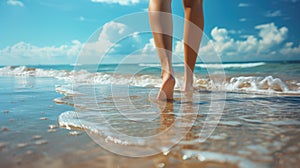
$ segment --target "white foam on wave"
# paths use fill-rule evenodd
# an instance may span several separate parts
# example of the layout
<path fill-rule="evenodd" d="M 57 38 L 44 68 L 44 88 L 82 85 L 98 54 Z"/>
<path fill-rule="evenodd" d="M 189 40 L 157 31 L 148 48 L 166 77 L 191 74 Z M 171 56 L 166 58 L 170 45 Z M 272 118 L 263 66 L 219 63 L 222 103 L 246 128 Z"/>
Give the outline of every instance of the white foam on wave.
<path fill-rule="evenodd" d="M 97 73 L 97 74 L 94 78 L 94 83 L 99 84 L 112 84 L 127 85 L 143 87 L 159 87 L 161 84 L 161 80 L 158 76 L 150 75 L 136 75 L 138 76 L 129 75 L 113 74 Z"/>
<path fill-rule="evenodd" d="M 161 64 L 157 63 L 156 64 L 152 63 L 148 63 L 150 64 L 139 64 L 139 66 L 146 67 L 161 67 Z M 182 67 L 185 65 L 183 64 L 176 64 L 176 63 L 171 66 L 176 67 Z"/>
<path fill-rule="evenodd" d="M 144 141 L 140 141 L 138 142 L 132 138 L 127 139 L 120 135 L 115 135 L 105 123 L 106 122 L 105 120 L 101 121 L 94 121 L 90 118 L 98 118 L 99 120 L 99 117 L 95 116 L 95 112 L 89 112 L 87 111 L 83 113 L 79 113 L 72 111 L 67 111 L 61 114 L 60 114 L 58 118 L 58 122 L 60 127 L 64 127 L 69 130 L 74 129 L 87 130 L 90 132 L 101 136 L 101 138 L 105 138 L 106 143 L 107 142 L 112 142 L 116 144 L 125 145 L 144 145 L 145 143 Z M 101 123 L 103 124 L 98 124 Z"/>
<path fill-rule="evenodd" d="M 65 70 L 47 70 L 36 68 L 29 68 L 25 66 L 14 67 L 12 66 L 8 66 L 6 67 L 0 68 L 0 76 L 27 76 L 44 77 L 52 77 L 60 79 L 58 78 L 63 78 L 69 75 L 70 72 Z"/>
<path fill-rule="evenodd" d="M 160 64 L 156 64 L 152 63 L 153 64 L 139 64 L 139 66 L 150 67 L 160 67 L 161 65 Z"/>
<path fill-rule="evenodd" d="M 117 74 L 98 72 L 92 73 L 85 70 L 76 71 L 58 70 L 47 70 L 36 68 L 29 68 L 24 66 L 16 67 L 10 67 L 6 67 L 0 68 L 0 76 L 24 76 L 47 77 L 63 80 L 70 84 L 105 84 L 128 85 L 142 87 L 161 87 L 161 78 L 157 75 L 146 75 L 148 74 L 140 75 Z M 273 93 L 296 94 L 300 94 L 300 87 L 299 82 L 289 82 L 270 76 L 262 77 L 264 76 L 240 76 L 236 77 L 232 77 L 222 83 L 213 81 L 215 79 L 205 78 L 195 78 L 194 86 L 197 88 L 203 88 L 207 90 L 241 91 L 248 92 Z M 72 91 L 72 87 L 63 87 L 57 86 L 56 91 L 66 94 L 73 95 L 78 93 Z M 176 84 L 175 89 L 180 89 L 182 79 L 181 75 L 176 77 L 178 79 Z"/>
<path fill-rule="evenodd" d="M 25 66 L 13 67 L 8 66 L 6 67 L 0 68 L 0 76 L 28 76 L 43 77 L 47 77 L 54 78 L 66 81 L 72 83 L 81 84 L 79 83 L 86 84 L 118 84 L 123 85 L 125 84 L 134 86 L 147 87 L 160 87 L 161 83 L 161 80 L 159 76 L 149 75 L 126 75 L 118 74 L 98 73 L 100 72 L 92 73 L 85 70 L 76 71 L 58 70 L 46 70 L 38 68 L 29 68 Z"/>
<path fill-rule="evenodd" d="M 229 82 L 224 85 L 227 91 L 237 91 L 241 90 L 245 91 L 264 92 L 270 92 L 270 93 L 274 92 L 289 93 L 291 92 L 288 87 L 281 79 L 277 78 L 273 78 L 272 76 L 262 77 L 251 76 L 247 77 L 242 76 L 240 77 L 235 77 L 231 78 Z"/>
<path fill-rule="evenodd" d="M 250 68 L 265 65 L 265 63 L 263 62 L 257 62 L 255 63 L 219 63 L 206 63 L 196 64 L 197 68 L 198 67 L 209 69 L 219 69 L 236 68 Z M 155 64 L 151 63 L 153 64 L 139 64 L 139 66 L 150 67 L 158 67 L 162 66 L 159 64 Z M 173 67 L 182 67 L 185 65 L 183 64 L 173 64 Z"/>
<path fill-rule="evenodd" d="M 291 84 L 287 85 L 287 83 L 278 78 L 275 78 L 271 76 L 262 77 L 258 76 L 240 76 L 238 77 L 233 77 L 229 78 L 226 82 L 221 83 L 215 83 L 213 80 L 209 79 L 197 79 L 194 84 L 196 88 L 203 88 L 207 90 L 219 90 L 223 91 L 244 92 L 256 93 L 271 94 L 275 93 L 278 94 L 300 94 L 300 87 L 295 84 Z"/>
<path fill-rule="evenodd" d="M 236 68 L 249 68 L 265 65 L 265 63 L 263 62 L 259 62 L 255 63 L 238 63 L 226 64 L 228 63 L 220 64 L 196 64 L 196 66 L 203 68 L 219 69 Z"/>
<path fill-rule="evenodd" d="M 55 87 L 55 91 L 61 94 L 68 96 L 82 95 L 83 94 L 79 92 L 74 90 L 72 86 L 73 85 L 67 84 L 65 85 L 56 85 Z"/>
<path fill-rule="evenodd" d="M 229 163 L 233 165 L 237 165 L 239 167 L 244 168 L 263 167 L 269 167 L 268 164 L 265 164 L 253 162 L 252 161 L 248 159 L 243 157 L 220 153 L 214 152 L 204 151 L 190 150 L 184 149 L 186 150 L 182 150 L 182 159 L 185 160 L 196 159 L 202 162 L 212 162 Z"/>

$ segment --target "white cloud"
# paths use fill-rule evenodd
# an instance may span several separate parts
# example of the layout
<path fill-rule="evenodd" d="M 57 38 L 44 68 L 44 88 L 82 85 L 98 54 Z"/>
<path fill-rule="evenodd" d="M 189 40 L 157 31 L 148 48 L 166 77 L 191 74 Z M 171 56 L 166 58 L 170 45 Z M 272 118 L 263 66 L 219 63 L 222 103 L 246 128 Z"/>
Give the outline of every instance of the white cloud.
<path fill-rule="evenodd" d="M 238 49 L 237 44 L 235 44 L 240 42 L 236 41 L 227 34 L 229 34 L 227 29 L 223 28 L 221 28 L 215 27 L 211 32 L 212 40 L 212 44 L 214 44 L 215 50 L 219 53 L 226 53 L 227 55 L 231 55 L 231 53 Z"/>
<path fill-rule="evenodd" d="M 129 30 L 125 24 L 116 22 L 110 22 L 105 24 L 104 24 L 101 31 L 94 35 L 95 36 L 91 38 L 91 40 L 86 43 L 81 51 L 81 55 L 79 60 L 78 61 L 82 64 L 87 64 L 94 63 L 100 60 L 101 57 L 105 55 L 104 59 L 105 58 L 109 58 L 106 56 L 113 57 L 114 57 L 113 53 L 115 52 L 117 48 L 122 47 L 118 44 L 114 44 L 116 43 L 126 35 L 127 35 Z M 135 33 L 134 32 L 133 36 L 137 34 Z"/>
<path fill-rule="evenodd" d="M 251 5 L 247 3 L 240 3 L 239 2 L 238 7 L 249 7 Z"/>
<path fill-rule="evenodd" d="M 132 34 L 133 38 L 139 38 L 139 33 L 137 32 L 135 32 Z"/>
<path fill-rule="evenodd" d="M 228 31 L 224 28 L 220 28 L 220 29 L 217 27 L 216 27 L 212 29 L 211 34 L 214 40 L 218 42 L 223 42 L 228 41 L 229 37 L 228 36 Z"/>
<path fill-rule="evenodd" d="M 259 50 L 261 51 L 270 49 L 275 46 L 283 42 L 287 37 L 288 29 L 287 27 L 283 27 L 279 28 L 273 23 L 268 23 L 270 24 L 266 24 L 255 26 L 256 27 L 254 28 L 259 30 L 259 37 L 261 38 L 259 41 Z"/>
<path fill-rule="evenodd" d="M 282 16 L 282 12 L 280 10 L 277 10 L 273 11 L 267 11 L 265 15 L 267 17 L 277 17 Z"/>
<path fill-rule="evenodd" d="M 97 3 L 101 3 L 116 4 L 129 6 L 127 5 L 133 5 L 141 2 L 139 1 L 141 0 L 90 0 L 93 2 Z"/>
<path fill-rule="evenodd" d="M 217 27 L 213 29 L 211 35 L 213 39 L 212 41 L 218 53 L 222 55 L 232 55 L 251 54 L 255 55 L 261 53 L 268 53 L 271 49 L 272 51 L 273 47 L 278 45 L 284 41 L 286 39 L 288 30 L 286 27 L 278 28 L 273 24 L 275 23 L 268 23 L 270 24 L 266 24 L 255 26 L 256 27 L 254 28 L 259 30 L 259 35 L 258 33 L 259 38 L 252 35 L 248 36 L 243 40 L 236 40 L 233 38 L 228 36 L 228 32 L 226 29 L 222 28 L 217 28 Z"/>
<path fill-rule="evenodd" d="M 174 54 L 179 56 L 182 55 L 183 55 L 184 50 L 184 46 L 183 41 L 176 41 L 175 44 L 174 50 Z"/>
<path fill-rule="evenodd" d="M 155 51 L 156 53 L 154 40 L 152 37 L 146 45 L 145 43 L 144 49 L 143 47 L 142 51 L 144 54 L 148 53 L 153 54 Z"/>
<path fill-rule="evenodd" d="M 282 48 L 282 43 L 287 39 L 287 35 L 288 29 L 285 27 L 278 28 L 273 22 L 268 24 L 258 25 L 254 27 L 259 31 L 257 35 L 252 35 L 242 36 L 241 35 L 242 39 L 238 40 L 230 36 L 229 30 L 224 28 L 220 28 L 216 27 L 212 29 L 211 34 L 212 39 L 205 44 L 200 47 L 199 54 L 202 57 L 210 57 L 217 53 L 224 59 L 231 57 L 234 61 L 256 58 L 261 58 L 271 56 L 275 54 L 280 55 L 280 53 L 286 55 L 295 55 L 300 53 L 300 45 L 297 47 L 292 47 L 293 45 L 292 43 L 288 43 Z M 183 55 L 183 42 L 176 42 L 174 53 L 179 55 Z"/>
<path fill-rule="evenodd" d="M 23 7 L 24 5 L 24 3 L 18 0 L 7 0 L 6 2 L 8 5 L 17 6 Z"/>
<path fill-rule="evenodd" d="M 240 22 L 244 22 L 248 20 L 245 18 L 240 18 L 239 20 Z"/>
<path fill-rule="evenodd" d="M 125 24 L 116 22 L 109 22 L 105 24 L 104 25 L 98 39 L 100 41 L 104 39 L 104 40 L 108 40 L 111 41 L 116 39 L 120 37 L 124 34 L 125 34 L 127 27 Z"/>
<path fill-rule="evenodd" d="M 242 60 L 262 58 L 271 57 L 271 58 L 275 55 L 285 54 L 289 53 L 290 55 L 299 53 L 300 46 L 296 47 L 289 43 L 283 46 L 283 42 L 287 39 L 288 28 L 283 26 L 284 27 L 278 27 L 273 23 L 264 24 L 258 25 L 253 28 L 259 32 L 256 34 L 248 35 L 244 35 L 239 31 L 230 30 L 223 28 L 216 27 L 211 30 L 211 39 L 204 38 L 200 48 L 199 54 L 207 60 L 211 57 L 218 54 L 224 58 L 232 58 L 232 60 Z M 93 48 L 99 48 L 100 42 L 102 43 L 102 46 L 107 45 L 111 45 L 111 42 L 115 40 L 120 36 L 126 33 L 127 29 L 126 25 L 120 23 L 112 22 L 105 25 L 104 26 L 102 31 L 99 36 L 97 43 L 91 43 L 91 45 L 94 44 Z M 157 53 L 155 47 L 154 39 L 152 37 L 144 46 L 140 52 L 128 57 L 128 61 L 129 60 L 137 62 L 141 61 L 146 62 L 157 61 Z M 174 55 L 178 56 L 182 58 L 183 54 L 183 45 L 182 41 L 175 41 L 174 52 L 173 50 Z M 135 32 L 132 36 L 135 38 L 138 38 L 139 34 Z M 237 36 L 238 33 L 240 38 L 241 39 L 237 39 L 231 36 Z M 173 60 L 175 62 L 179 60 L 175 56 Z"/>
<path fill-rule="evenodd" d="M 293 43 L 291 42 L 287 42 L 284 47 L 280 50 L 280 53 L 286 56 L 295 55 L 299 55 L 300 53 L 300 45 L 296 46 L 298 47 L 293 47 Z"/>
<path fill-rule="evenodd" d="M 80 50 L 81 56 L 78 63 L 84 64 L 87 63 L 96 63 L 105 52 L 114 53 L 114 49 L 123 51 L 127 46 L 112 45 L 118 40 L 126 35 L 130 32 L 129 28 L 124 24 L 115 22 L 109 22 L 104 25 L 101 31 L 99 31 L 88 43 L 83 44 L 77 40 L 72 41 L 72 43 L 58 46 L 46 46 L 42 47 L 23 42 L 18 43 L 0 50 L 0 60 L 1 64 L 53 64 L 74 63 L 77 56 Z M 269 56 L 272 58 L 277 55 L 299 56 L 300 52 L 300 45 L 296 46 L 292 42 L 284 43 L 287 38 L 288 29 L 285 27 L 278 27 L 273 23 L 258 25 L 254 27 L 258 32 L 257 34 L 249 35 L 244 35 L 228 29 L 216 27 L 211 30 L 211 39 L 204 38 L 202 41 L 199 54 L 207 60 L 211 57 L 217 54 L 221 56 L 225 60 L 229 58 L 236 61 L 247 60 L 247 58 L 255 59 Z M 140 52 L 135 53 L 128 57 L 128 61 L 134 63 L 141 61 L 146 62 L 151 62 L 158 61 L 157 53 L 155 47 L 154 39 L 152 38 L 141 48 Z M 183 45 L 182 41 L 175 41 L 174 55 L 181 57 L 179 60 L 183 57 Z M 140 44 L 139 38 L 139 33 L 133 31 L 131 38 L 133 38 L 131 45 Z M 120 55 L 120 56 L 112 54 L 108 54 L 105 58 L 117 61 L 125 57 Z M 237 34 L 239 34 L 239 39 L 234 38 Z M 178 58 L 174 57 L 174 62 L 178 61 Z M 113 46 L 109 51 L 106 49 Z"/>
<path fill-rule="evenodd" d="M 60 64 L 67 63 L 67 62 L 68 61 L 75 60 L 75 57 L 79 52 L 82 45 L 78 40 L 73 40 L 70 45 L 66 45 L 66 44 L 58 46 L 49 46 L 41 47 L 24 42 L 19 42 L 11 46 L 9 46 L 1 50 L 0 51 L 0 62 L 4 64 Z M 6 60 L 5 58 L 10 58 L 8 59 L 12 62 L 7 62 L 1 61 L 3 60 L 1 59 Z M 61 60 L 65 60 L 66 62 L 59 62 L 59 61 L 63 61 Z"/>
<path fill-rule="evenodd" d="M 129 63 L 159 63 L 159 61 L 156 50 L 154 40 L 152 37 L 144 46 L 141 50 L 136 50 L 138 51 L 126 56 L 126 59 L 124 59 L 124 62 Z"/>
<path fill-rule="evenodd" d="M 19 42 L 13 45 L 0 50 L 0 60 L 1 64 L 55 64 L 70 63 L 74 63 L 76 56 L 80 53 L 79 63 L 85 64 L 89 63 L 97 63 L 104 54 L 108 54 L 106 58 L 110 58 L 115 59 L 116 55 L 114 55 L 116 50 L 123 50 L 124 46 L 120 49 L 120 44 L 114 44 L 126 35 L 130 33 L 130 31 L 126 25 L 121 23 L 115 22 L 110 22 L 103 25 L 102 29 L 91 38 L 91 40 L 84 44 L 75 39 L 72 43 L 68 45 L 66 44 L 58 46 L 46 46 L 42 47 L 38 46 L 28 43 L 23 42 Z M 139 32 L 133 32 L 131 37 L 136 41 L 140 40 L 139 39 Z M 20 61 L 15 63 L 14 60 Z"/>

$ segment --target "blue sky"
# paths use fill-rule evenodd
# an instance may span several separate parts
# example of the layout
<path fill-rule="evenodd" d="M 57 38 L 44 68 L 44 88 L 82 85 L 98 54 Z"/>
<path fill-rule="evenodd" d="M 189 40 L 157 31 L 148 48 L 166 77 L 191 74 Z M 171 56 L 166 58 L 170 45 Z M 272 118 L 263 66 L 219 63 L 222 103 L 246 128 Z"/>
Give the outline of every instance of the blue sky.
<path fill-rule="evenodd" d="M 135 12 L 142 12 L 146 10 L 148 5 L 148 0 L 62 0 L 2 0 L 0 3 L 0 18 L 1 22 L 0 31 L 0 65 L 29 64 L 67 64 L 74 63 L 82 46 L 97 29 L 103 26 L 110 26 L 114 27 L 117 25 L 105 24 L 118 17 Z M 300 60 L 300 22 L 298 21 L 300 4 L 300 0 L 210 0 L 204 1 L 205 23 L 205 27 L 204 31 L 213 44 L 216 51 L 221 57 L 223 61 L 249 61 Z M 129 43 L 135 43 L 135 49 L 150 48 L 154 56 L 153 43 L 150 35 L 134 42 Z M 184 16 L 181 0 L 173 0 L 172 5 L 173 13 L 180 16 Z M 179 42 L 174 41 L 174 53 L 182 54 L 182 49 Z M 126 44 L 125 42 L 118 53 L 119 57 L 124 50 L 123 56 L 128 53 Z M 210 48 L 205 45 L 201 51 L 205 55 L 210 52 Z M 108 30 L 118 31 L 107 27 L 107 34 L 113 34 L 115 33 Z"/>

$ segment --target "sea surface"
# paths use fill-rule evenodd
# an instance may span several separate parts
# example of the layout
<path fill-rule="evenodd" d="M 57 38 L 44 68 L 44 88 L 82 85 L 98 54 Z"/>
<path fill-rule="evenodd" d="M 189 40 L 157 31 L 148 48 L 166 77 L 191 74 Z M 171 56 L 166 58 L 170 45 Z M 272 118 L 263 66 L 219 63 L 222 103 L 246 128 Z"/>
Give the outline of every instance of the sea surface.
<path fill-rule="evenodd" d="M 131 64 L 119 65 L 115 64 L 95 65 L 46 65 L 4 66 L 0 67 L 0 167 L 39 167 L 44 164 L 50 167 L 79 167 L 83 166 L 98 167 L 298 167 L 300 158 L 300 62 L 249 62 L 243 63 L 204 64 L 196 63 L 194 82 L 195 91 L 188 94 L 181 92 L 183 76 L 183 64 L 174 64 L 176 83 L 173 102 L 159 102 L 154 99 L 161 83 L 160 74 L 161 70 L 159 64 Z M 132 158 L 123 156 L 146 156 L 142 158 Z"/>

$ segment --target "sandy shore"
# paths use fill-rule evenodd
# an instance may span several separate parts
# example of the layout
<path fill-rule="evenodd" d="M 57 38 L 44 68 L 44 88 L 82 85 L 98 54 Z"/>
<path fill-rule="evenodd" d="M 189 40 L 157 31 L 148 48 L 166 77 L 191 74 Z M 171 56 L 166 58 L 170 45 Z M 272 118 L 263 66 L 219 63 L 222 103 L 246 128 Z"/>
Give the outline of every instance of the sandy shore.
<path fill-rule="evenodd" d="M 106 167 L 110 168 L 119 167 L 156 167 L 160 168 L 167 167 L 272 167 L 294 167 L 299 164 L 300 156 L 300 138 L 299 125 L 300 113 L 298 108 L 300 97 L 290 97 L 234 93 L 227 93 L 226 105 L 221 119 L 212 135 L 204 142 L 199 142 L 199 134 L 207 114 L 205 110 L 210 103 L 205 103 L 211 92 L 201 92 L 201 102 L 195 103 L 201 106 L 201 110 L 193 126 L 184 139 L 167 152 L 143 158 L 131 158 L 114 154 L 102 148 L 90 138 L 85 131 L 76 129 L 69 130 L 58 125 L 58 117 L 64 112 L 75 109 L 69 104 L 56 103 L 52 100 L 73 100 L 53 91 L 59 81 L 47 78 L 35 79 L 26 83 L 19 78 L 9 77 L 2 77 L 0 81 L 1 94 L 0 133 L 0 167 L 6 168 L 15 167 L 52 167 L 56 168 L 65 167 Z M 137 127 L 120 122 L 118 118 L 111 117 L 115 123 L 121 123 L 120 130 L 134 134 L 138 134 L 157 127 L 163 128 L 158 130 L 163 130 L 164 120 L 171 118 L 161 116 L 152 127 Z M 140 92 L 133 92 L 132 101 L 140 102 L 144 98 Z"/>

